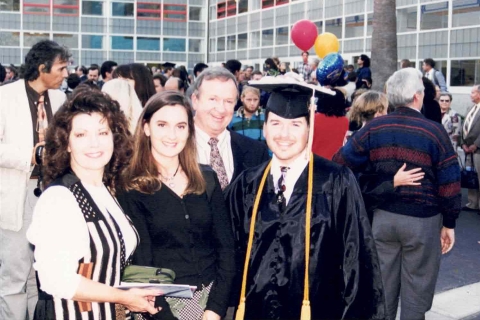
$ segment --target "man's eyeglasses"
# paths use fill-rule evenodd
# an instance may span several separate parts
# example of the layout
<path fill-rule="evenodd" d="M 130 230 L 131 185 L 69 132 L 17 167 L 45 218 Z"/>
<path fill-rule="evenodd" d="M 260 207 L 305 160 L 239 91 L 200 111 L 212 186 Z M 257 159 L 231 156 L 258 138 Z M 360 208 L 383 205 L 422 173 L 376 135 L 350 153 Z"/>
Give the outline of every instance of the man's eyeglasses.
<path fill-rule="evenodd" d="M 443 100 L 441 99 L 438 101 L 443 102 L 450 102 L 450 100 Z"/>

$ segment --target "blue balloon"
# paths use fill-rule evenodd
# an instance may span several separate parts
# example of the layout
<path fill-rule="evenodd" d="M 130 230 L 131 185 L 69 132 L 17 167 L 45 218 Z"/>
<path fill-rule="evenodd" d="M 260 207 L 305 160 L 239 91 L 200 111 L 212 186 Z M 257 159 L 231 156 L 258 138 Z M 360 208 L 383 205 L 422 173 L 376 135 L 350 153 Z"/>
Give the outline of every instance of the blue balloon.
<path fill-rule="evenodd" d="M 316 71 L 317 81 L 323 86 L 335 84 L 335 83 L 341 76 L 343 71 L 344 61 L 341 55 L 337 53 L 330 53 L 321 61 Z"/>

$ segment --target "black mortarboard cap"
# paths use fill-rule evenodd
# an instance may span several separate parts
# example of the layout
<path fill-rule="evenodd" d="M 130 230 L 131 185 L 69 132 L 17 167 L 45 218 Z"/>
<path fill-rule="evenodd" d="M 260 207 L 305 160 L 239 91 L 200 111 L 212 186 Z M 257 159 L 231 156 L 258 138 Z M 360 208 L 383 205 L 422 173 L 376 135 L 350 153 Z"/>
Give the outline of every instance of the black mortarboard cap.
<path fill-rule="evenodd" d="M 170 67 L 174 68 L 176 64 L 175 63 L 165 62 L 164 64 L 163 62 L 163 67 Z"/>
<path fill-rule="evenodd" d="M 267 110 L 283 118 L 289 119 L 293 119 L 309 115 L 310 98 L 314 95 L 318 97 L 325 94 L 330 95 L 336 94 L 329 89 L 309 84 L 299 79 L 294 75 L 289 75 L 287 76 L 265 77 L 257 81 L 249 81 L 249 85 L 271 93 L 268 101 L 266 107 Z"/>

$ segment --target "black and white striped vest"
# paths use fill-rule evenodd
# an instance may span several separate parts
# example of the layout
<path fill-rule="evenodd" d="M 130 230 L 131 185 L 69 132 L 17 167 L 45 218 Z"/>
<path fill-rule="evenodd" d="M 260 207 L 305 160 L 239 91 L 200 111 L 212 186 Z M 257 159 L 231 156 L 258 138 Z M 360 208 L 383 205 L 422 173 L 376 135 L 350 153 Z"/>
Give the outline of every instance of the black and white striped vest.
<path fill-rule="evenodd" d="M 88 229 L 90 240 L 90 253 L 82 258 L 78 263 L 93 263 L 92 280 L 98 282 L 111 286 L 120 285 L 121 274 L 129 257 L 126 257 L 124 240 L 119 227 L 113 217 L 103 214 L 95 203 L 91 196 L 79 180 L 73 173 L 69 173 L 53 182 L 50 186 L 63 186 L 69 189 L 74 196 L 83 214 Z M 73 320 L 71 319 L 106 320 L 116 320 L 115 308 L 115 304 L 111 303 L 91 303 L 91 311 L 80 312 L 79 302 L 71 300 L 56 298 L 44 292 L 39 289 L 39 303 L 35 312 L 35 318 L 42 319 L 58 319 Z M 138 244 L 138 234 L 135 230 L 137 237 Z"/>

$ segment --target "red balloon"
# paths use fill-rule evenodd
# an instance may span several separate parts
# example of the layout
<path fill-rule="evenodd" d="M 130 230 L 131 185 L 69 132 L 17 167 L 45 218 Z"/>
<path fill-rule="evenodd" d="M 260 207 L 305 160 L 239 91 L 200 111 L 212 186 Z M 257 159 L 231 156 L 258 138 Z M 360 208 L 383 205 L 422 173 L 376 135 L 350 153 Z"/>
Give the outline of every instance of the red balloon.
<path fill-rule="evenodd" d="M 291 32 L 291 38 L 294 43 L 299 49 L 303 51 L 307 51 L 313 46 L 318 35 L 317 26 L 312 22 L 308 20 L 298 20 L 293 26 Z"/>

